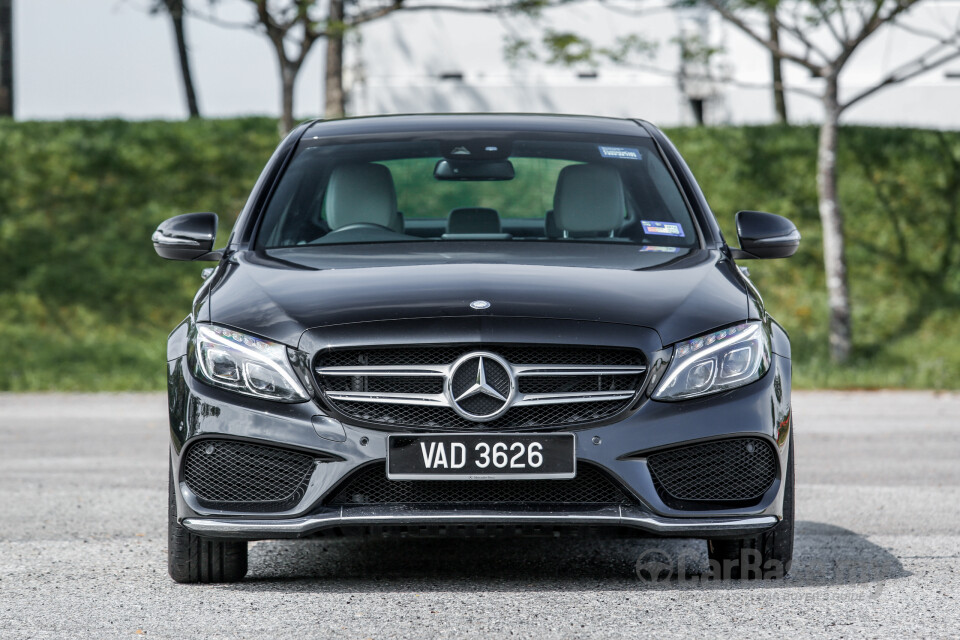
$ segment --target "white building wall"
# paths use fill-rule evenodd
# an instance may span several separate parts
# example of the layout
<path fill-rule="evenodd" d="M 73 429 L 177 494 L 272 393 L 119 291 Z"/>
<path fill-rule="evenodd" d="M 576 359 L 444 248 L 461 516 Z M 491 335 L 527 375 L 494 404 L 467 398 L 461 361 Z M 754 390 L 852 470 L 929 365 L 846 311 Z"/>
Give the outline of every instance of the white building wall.
<path fill-rule="evenodd" d="M 352 80 L 351 111 L 357 114 L 445 111 L 565 112 L 644 118 L 665 126 L 693 123 L 693 114 L 673 77 L 607 62 L 597 69 L 597 78 L 578 78 L 578 68 L 563 68 L 530 61 L 513 67 L 503 59 L 503 41 L 509 30 L 503 20 L 493 17 L 446 13 L 425 14 L 408 13 L 364 27 L 362 41 L 351 49 L 357 70 Z M 714 124 L 768 123 L 775 120 L 771 91 L 759 87 L 770 83 L 770 54 L 733 28 L 715 18 L 710 23 L 711 40 L 725 48 L 717 61 L 735 81 L 716 85 L 716 97 L 707 106 L 707 122 Z M 888 88 L 852 108 L 843 118 L 847 123 L 960 128 L 960 78 L 947 78 L 949 71 L 960 72 L 960 61 L 904 84 Z M 575 31 L 602 43 L 633 32 L 661 42 L 655 58 L 637 60 L 637 64 L 668 70 L 679 67 L 679 49 L 669 41 L 679 33 L 679 18 L 674 10 L 633 17 L 611 11 L 592 2 L 549 12 L 548 21 L 555 29 Z M 900 31 L 881 31 L 859 51 L 842 76 L 845 95 L 851 95 L 889 72 L 903 55 L 918 53 L 925 41 Z M 818 100 L 792 92 L 787 98 L 791 122 L 816 122 L 822 114 Z M 956 15 L 956 3 L 931 0 L 917 15 L 921 23 L 943 21 L 943 10 Z M 817 91 L 820 84 L 796 65 L 785 63 L 787 85 Z M 539 32 L 520 20 L 521 35 L 535 39 Z M 441 74 L 462 73 L 462 81 L 441 79 Z"/>

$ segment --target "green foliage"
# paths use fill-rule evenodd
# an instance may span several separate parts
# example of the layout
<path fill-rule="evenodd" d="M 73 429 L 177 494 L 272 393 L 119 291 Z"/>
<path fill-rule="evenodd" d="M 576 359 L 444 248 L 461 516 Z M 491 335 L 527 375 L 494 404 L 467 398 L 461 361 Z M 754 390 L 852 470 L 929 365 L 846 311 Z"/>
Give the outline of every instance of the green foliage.
<path fill-rule="evenodd" d="M 160 220 L 186 211 L 211 210 L 221 214 L 221 245 L 277 139 L 275 121 L 264 119 L 132 123 L 124 121 L 19 123 L 0 121 L 0 337 L 9 355 L 0 368 L 0 389 L 122 390 L 163 388 L 165 336 L 188 311 L 204 264 L 166 262 L 155 256 L 148 238 Z M 846 217 L 856 348 L 852 363 L 839 369 L 829 364 L 827 353 L 827 312 L 814 175 L 816 140 L 815 128 L 747 127 L 679 129 L 668 132 L 695 171 L 730 243 L 735 244 L 733 215 L 737 209 L 769 210 L 793 218 L 804 237 L 799 253 L 789 260 L 747 262 L 770 310 L 791 333 L 798 386 L 960 388 L 960 134 L 898 129 L 843 128 L 840 139 L 841 199 Z M 449 205 L 440 184 L 437 193 L 439 210 Z M 549 192 L 529 196 L 549 199 Z"/>
<path fill-rule="evenodd" d="M 96 121 L 16 123 L 0 119 L 0 338 L 10 354 L 0 366 L 0 389 L 156 389 L 163 384 L 164 337 L 187 313 L 203 265 L 165 262 L 154 254 L 149 238 L 160 221 L 186 211 L 209 210 L 221 214 L 221 245 L 269 155 L 277 143 L 275 122 L 264 118 L 217 121 L 155 122 Z"/>
<path fill-rule="evenodd" d="M 960 388 L 960 137 L 957 132 L 849 127 L 841 129 L 839 154 L 841 207 L 845 218 L 849 275 L 854 317 L 854 356 L 843 368 L 830 363 L 827 346 L 828 316 L 815 179 L 817 131 L 814 127 L 791 128 L 772 126 L 759 127 L 671 130 L 669 134 L 696 174 L 729 243 L 735 244 L 734 213 L 739 209 L 765 210 L 787 216 L 796 223 L 803 237 L 799 252 L 789 260 L 745 261 L 771 312 L 792 334 L 796 381 L 803 387 L 889 387 Z"/>

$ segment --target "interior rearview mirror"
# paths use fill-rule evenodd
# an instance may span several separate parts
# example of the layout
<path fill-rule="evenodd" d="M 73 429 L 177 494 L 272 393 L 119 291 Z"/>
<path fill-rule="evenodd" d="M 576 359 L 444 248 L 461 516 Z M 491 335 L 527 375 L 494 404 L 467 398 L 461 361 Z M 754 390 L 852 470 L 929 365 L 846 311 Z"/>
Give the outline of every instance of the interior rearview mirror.
<path fill-rule="evenodd" d="M 166 259 L 191 261 L 195 260 L 218 261 L 222 256 L 222 252 L 213 250 L 218 224 L 218 217 L 214 212 L 184 214 L 170 218 L 160 224 L 152 236 L 152 241 L 157 254 Z"/>
<path fill-rule="evenodd" d="M 797 251 L 801 237 L 795 225 L 785 217 L 769 213 L 754 211 L 739 211 L 735 218 L 740 245 L 740 249 L 733 249 L 734 259 L 765 259 L 790 257 Z"/>
<path fill-rule="evenodd" d="M 509 160 L 484 161 L 472 160 L 457 161 L 443 159 L 435 165 L 434 176 L 436 180 L 459 181 L 501 181 L 512 180 L 515 176 L 514 167 Z"/>

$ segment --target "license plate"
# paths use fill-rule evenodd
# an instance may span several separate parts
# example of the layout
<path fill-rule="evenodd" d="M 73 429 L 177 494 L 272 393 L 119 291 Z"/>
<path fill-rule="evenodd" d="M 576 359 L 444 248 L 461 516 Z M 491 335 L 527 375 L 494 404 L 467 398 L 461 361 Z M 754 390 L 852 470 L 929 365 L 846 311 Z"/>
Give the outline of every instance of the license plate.
<path fill-rule="evenodd" d="M 506 479 L 568 479 L 576 476 L 575 441 L 574 434 L 463 434 L 389 435 L 387 445 L 387 478 L 394 480 L 483 480 Z"/>

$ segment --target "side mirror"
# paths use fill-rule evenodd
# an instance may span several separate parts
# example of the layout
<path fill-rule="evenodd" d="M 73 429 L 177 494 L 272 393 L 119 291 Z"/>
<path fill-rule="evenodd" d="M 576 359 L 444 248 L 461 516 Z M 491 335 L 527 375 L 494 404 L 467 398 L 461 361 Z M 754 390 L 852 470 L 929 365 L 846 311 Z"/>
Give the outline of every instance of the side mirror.
<path fill-rule="evenodd" d="M 222 257 L 222 252 L 213 251 L 217 230 L 218 218 L 215 213 L 206 212 L 202 213 L 189 213 L 173 217 L 161 223 L 152 236 L 155 252 L 164 259 L 192 261 L 194 260 L 217 261 Z"/>
<path fill-rule="evenodd" d="M 733 249 L 734 259 L 765 259 L 790 257 L 797 251 L 801 237 L 795 225 L 787 218 L 769 213 L 754 211 L 741 211 L 736 214 L 736 225 L 741 249 Z"/>

